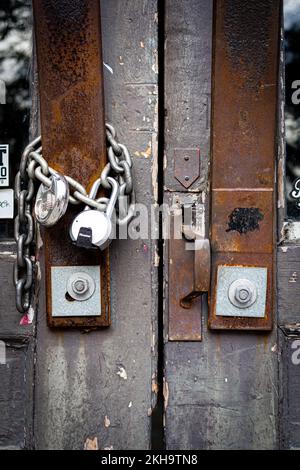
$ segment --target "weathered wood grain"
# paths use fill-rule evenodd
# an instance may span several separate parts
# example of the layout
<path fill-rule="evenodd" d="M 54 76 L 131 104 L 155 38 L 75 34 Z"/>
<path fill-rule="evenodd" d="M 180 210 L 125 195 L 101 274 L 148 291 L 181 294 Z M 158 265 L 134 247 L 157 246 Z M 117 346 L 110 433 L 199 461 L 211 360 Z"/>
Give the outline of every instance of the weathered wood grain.
<path fill-rule="evenodd" d="M 181 342 L 168 342 L 168 300 L 166 297 L 165 314 L 165 433 L 167 449 L 273 449 L 278 446 L 277 425 L 278 390 L 278 374 L 276 336 L 276 330 L 270 333 L 232 332 L 228 331 L 214 332 L 207 330 L 207 312 L 203 314 L 203 337 L 201 343 Z M 181 189 L 170 180 L 174 165 L 169 150 L 179 145 L 181 139 L 186 139 L 191 135 L 192 143 L 201 142 L 208 153 L 211 131 L 209 123 L 204 125 L 203 116 L 207 116 L 208 102 L 201 99 L 208 92 L 211 79 L 212 2 L 201 1 L 197 2 L 186 1 L 176 2 L 177 8 L 173 8 L 175 2 L 166 1 L 166 79 L 168 83 L 166 90 L 166 101 L 167 115 L 165 136 L 167 157 L 166 186 L 167 190 Z M 208 173 L 204 172 L 204 180 L 200 185 L 198 180 L 193 189 L 204 189 L 208 183 Z M 178 75 L 187 69 L 188 60 L 188 71 L 178 80 Z M 185 114 L 182 108 L 185 103 L 188 110 Z M 166 201 L 169 193 L 165 191 Z M 188 114 L 189 121 L 184 120 Z"/>
<path fill-rule="evenodd" d="M 278 248 L 277 260 L 278 272 L 278 319 L 279 325 L 284 325 L 290 323 L 300 323 L 300 245 L 286 245 Z"/>
<path fill-rule="evenodd" d="M 88 440 L 97 438 L 99 448 L 128 449 L 141 449 L 150 447 L 151 409 L 155 404 L 156 378 L 157 269 L 156 254 L 156 242 L 147 238 L 143 240 L 126 240 L 114 241 L 111 246 L 111 291 L 112 325 L 110 329 L 86 334 L 76 331 L 52 332 L 46 327 L 45 310 L 42 294 L 38 317 L 37 338 L 37 372 L 35 418 L 35 440 L 37 449 L 83 449 Z M 134 178 L 137 194 L 137 201 L 148 205 L 154 201 L 157 189 L 156 172 L 157 124 L 157 23 L 156 0 L 103 0 L 101 4 L 102 10 L 103 51 L 104 62 L 111 68 L 104 67 L 105 83 L 106 117 L 117 129 L 120 140 L 126 142 L 134 158 Z"/>
<path fill-rule="evenodd" d="M 284 449 L 300 449 L 300 336 L 296 337 L 287 337 L 281 331 L 280 336 L 280 421 L 280 446 Z"/>
<path fill-rule="evenodd" d="M 1 336 L 1 349 L 5 344 L 5 362 L 2 350 L 0 366 L 0 449 L 10 448 L 23 449 L 31 446 L 32 436 L 32 415 L 33 403 L 31 389 L 32 384 L 31 377 L 33 359 L 32 350 L 32 343 L 28 339 L 13 337 L 7 337 Z"/>

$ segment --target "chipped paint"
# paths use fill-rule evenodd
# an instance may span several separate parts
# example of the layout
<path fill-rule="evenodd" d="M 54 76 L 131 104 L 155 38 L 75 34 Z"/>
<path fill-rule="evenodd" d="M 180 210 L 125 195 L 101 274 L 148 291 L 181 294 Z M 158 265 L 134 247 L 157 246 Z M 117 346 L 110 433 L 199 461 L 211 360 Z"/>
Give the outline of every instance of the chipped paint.
<path fill-rule="evenodd" d="M 110 66 L 104 62 L 103 63 L 103 64 L 110 73 L 113 74 L 114 72 L 111 66 Z"/>
<path fill-rule="evenodd" d="M 128 405 L 128 408 L 131 408 L 133 404 L 131 400 Z"/>
<path fill-rule="evenodd" d="M 153 148 L 153 156 L 152 175 L 152 180 L 153 194 L 154 200 L 157 204 L 158 200 L 158 168 L 157 149 L 157 145 L 155 145 L 155 152 Z"/>
<path fill-rule="evenodd" d="M 107 428 L 109 428 L 111 424 L 111 422 L 109 418 L 107 417 L 109 416 L 105 416 L 104 421 L 104 426 Z"/>
<path fill-rule="evenodd" d="M 117 375 L 119 375 L 119 377 L 125 380 L 127 380 L 128 376 L 127 377 L 127 373 L 124 367 L 122 366 L 118 366 L 119 368 L 118 372 L 117 370 Z"/>
<path fill-rule="evenodd" d="M 275 353 L 278 351 L 277 346 L 277 344 L 275 344 L 271 347 L 271 351 Z"/>
<path fill-rule="evenodd" d="M 7 258 L 16 259 L 17 255 L 13 252 L 7 251 L 2 251 L 4 252 L 0 252 L 0 258 L 4 257 Z"/>
<path fill-rule="evenodd" d="M 98 441 L 97 437 L 93 438 L 87 438 L 84 445 L 84 450 L 99 450 Z"/>
<path fill-rule="evenodd" d="M 156 394 L 157 396 L 159 389 L 159 387 L 157 381 L 156 374 L 153 374 L 152 377 L 152 392 Z"/>
<path fill-rule="evenodd" d="M 289 281 L 287 282 L 292 283 L 296 283 L 298 279 L 298 274 L 297 272 L 293 272 L 291 276 L 289 277 Z"/>
<path fill-rule="evenodd" d="M 143 157 L 147 158 L 151 157 L 152 150 L 151 147 L 151 143 L 150 141 L 146 150 L 142 152 L 140 152 L 141 156 L 145 156 Z"/>
<path fill-rule="evenodd" d="M 143 41 L 140 41 L 140 46 L 141 48 L 145 48 L 145 45 Z"/>
<path fill-rule="evenodd" d="M 153 63 L 152 68 L 151 66 L 153 72 L 156 74 L 158 74 L 158 54 L 157 49 L 153 49 Z"/>
<path fill-rule="evenodd" d="M 168 383 L 164 377 L 163 382 L 163 387 L 164 405 L 164 409 L 166 410 L 168 406 L 169 398 L 169 387 Z"/>
<path fill-rule="evenodd" d="M 156 247 L 154 254 L 154 265 L 155 267 L 159 267 L 160 262 L 160 258 L 158 252 L 158 248 Z"/>
<path fill-rule="evenodd" d="M 155 332 L 153 332 L 151 338 L 151 352 L 154 353 L 156 352 L 155 347 L 155 342 L 156 344 L 155 338 L 156 340 L 156 336 Z"/>

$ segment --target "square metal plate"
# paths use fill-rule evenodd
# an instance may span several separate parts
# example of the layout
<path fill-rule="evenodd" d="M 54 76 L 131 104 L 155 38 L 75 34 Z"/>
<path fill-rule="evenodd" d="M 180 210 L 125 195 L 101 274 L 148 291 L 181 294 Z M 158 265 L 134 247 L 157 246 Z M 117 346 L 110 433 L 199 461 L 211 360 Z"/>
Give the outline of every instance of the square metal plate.
<path fill-rule="evenodd" d="M 51 281 L 52 303 L 52 317 L 79 317 L 101 316 L 101 295 L 100 266 L 70 266 L 58 267 L 51 267 Z M 95 283 L 95 293 L 87 300 L 81 301 L 73 300 L 71 301 L 66 299 L 67 283 L 71 275 L 79 272 L 84 272 L 92 277 Z"/>
<path fill-rule="evenodd" d="M 216 314 L 216 316 L 238 317 L 265 318 L 267 286 L 267 279 L 268 269 L 263 267 L 246 267 L 224 266 L 218 266 L 217 283 Z M 246 279 L 250 281 L 255 285 L 257 293 L 257 299 L 251 306 L 244 308 L 239 308 L 233 305 L 230 301 L 228 295 L 230 284 L 239 279 Z"/>

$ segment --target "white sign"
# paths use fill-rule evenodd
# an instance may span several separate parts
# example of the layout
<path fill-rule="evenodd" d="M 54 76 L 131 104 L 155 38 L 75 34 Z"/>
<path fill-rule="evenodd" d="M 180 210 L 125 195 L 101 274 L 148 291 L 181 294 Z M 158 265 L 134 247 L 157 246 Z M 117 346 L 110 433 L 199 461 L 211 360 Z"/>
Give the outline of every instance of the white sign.
<path fill-rule="evenodd" d="M 9 145 L 7 144 L 0 144 L 0 187 L 4 187 L 9 186 Z"/>
<path fill-rule="evenodd" d="M 11 189 L 0 189 L 0 219 L 11 219 L 13 218 L 14 210 L 14 191 Z"/>

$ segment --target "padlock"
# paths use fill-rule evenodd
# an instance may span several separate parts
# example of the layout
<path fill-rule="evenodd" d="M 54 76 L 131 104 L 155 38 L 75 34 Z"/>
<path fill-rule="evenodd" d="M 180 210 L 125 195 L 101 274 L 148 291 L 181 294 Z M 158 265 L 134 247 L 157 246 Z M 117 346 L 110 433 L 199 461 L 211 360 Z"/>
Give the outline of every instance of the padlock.
<path fill-rule="evenodd" d="M 85 248 L 99 248 L 103 250 L 108 246 L 111 240 L 112 226 L 111 218 L 118 198 L 119 186 L 115 179 L 111 177 L 107 177 L 107 180 L 113 189 L 105 212 L 100 211 L 86 206 L 84 210 L 76 216 L 70 228 L 70 236 L 72 240 L 77 246 Z M 89 195 L 90 198 L 95 199 L 102 179 L 98 179 L 94 184 Z"/>
<path fill-rule="evenodd" d="M 51 181 L 51 186 L 49 187 L 42 183 L 39 188 L 37 193 L 34 211 L 37 221 L 42 225 L 49 227 L 55 225 L 63 216 L 67 210 L 69 199 L 69 185 L 65 178 L 60 173 L 54 172 L 49 178 Z"/>

